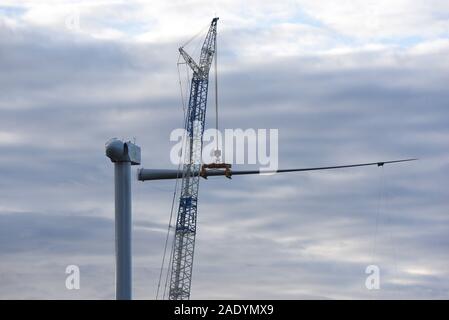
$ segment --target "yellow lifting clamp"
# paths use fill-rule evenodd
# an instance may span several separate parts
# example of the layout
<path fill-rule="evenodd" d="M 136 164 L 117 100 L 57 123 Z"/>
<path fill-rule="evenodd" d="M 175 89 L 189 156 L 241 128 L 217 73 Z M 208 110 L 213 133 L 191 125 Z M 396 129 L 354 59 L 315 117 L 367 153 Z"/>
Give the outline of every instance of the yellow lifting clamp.
<path fill-rule="evenodd" d="M 208 174 L 207 172 L 208 170 L 206 169 L 211 169 L 215 171 L 218 169 L 224 169 L 224 176 L 230 179 L 231 179 L 232 174 L 231 169 L 231 164 L 223 163 L 211 163 L 209 164 L 203 164 L 200 171 L 200 176 L 206 179 L 207 179 Z"/>

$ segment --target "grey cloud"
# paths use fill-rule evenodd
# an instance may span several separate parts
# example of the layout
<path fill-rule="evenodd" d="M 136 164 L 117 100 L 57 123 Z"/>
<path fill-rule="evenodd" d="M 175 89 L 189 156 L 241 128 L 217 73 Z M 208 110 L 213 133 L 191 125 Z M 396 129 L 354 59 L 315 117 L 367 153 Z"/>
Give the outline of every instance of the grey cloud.
<path fill-rule="evenodd" d="M 375 297 L 447 298 L 448 230 L 448 133 L 447 54 L 416 56 L 406 52 L 398 54 L 393 64 L 388 63 L 391 52 L 380 51 L 334 57 L 316 56 L 273 59 L 262 65 L 251 65 L 238 60 L 235 52 L 223 53 L 222 61 L 229 66 L 220 73 L 220 124 L 227 128 L 280 128 L 280 165 L 284 167 L 336 164 L 407 157 L 421 157 L 418 163 L 385 167 L 385 197 L 379 198 L 380 169 L 374 168 L 268 177 L 236 177 L 231 181 L 216 179 L 201 181 L 200 210 L 192 296 L 196 298 L 369 298 L 375 295 L 364 288 L 364 268 L 371 262 L 379 263 L 386 278 L 383 289 Z M 17 134 L 18 142 L 0 145 L 0 257 L 1 261 L 0 298 L 113 298 L 113 207 L 112 164 L 104 156 L 104 143 L 111 137 L 136 137 L 143 150 L 143 166 L 148 167 L 169 167 L 169 132 L 183 125 L 176 71 L 176 44 L 135 44 L 124 42 L 98 41 L 41 30 L 10 30 L 0 26 L 0 81 L 4 94 L 0 98 L 0 130 Z M 173 188 L 173 182 L 134 183 L 135 247 L 135 280 L 137 298 L 154 298 Z M 89 283 L 79 293 L 70 293 L 63 287 L 64 267 L 75 260 L 82 265 Z M 44 263 L 29 262 L 33 257 Z M 213 119 L 209 112 L 208 123 Z"/>

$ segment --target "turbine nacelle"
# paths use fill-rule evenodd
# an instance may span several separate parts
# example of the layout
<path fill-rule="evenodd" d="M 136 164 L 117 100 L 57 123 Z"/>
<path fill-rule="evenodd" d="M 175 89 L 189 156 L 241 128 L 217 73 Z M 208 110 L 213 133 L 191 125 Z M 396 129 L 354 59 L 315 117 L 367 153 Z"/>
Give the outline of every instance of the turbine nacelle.
<path fill-rule="evenodd" d="M 140 147 L 129 141 L 127 142 L 123 142 L 120 140 L 115 138 L 110 140 L 106 143 L 106 154 L 112 162 L 129 162 L 133 165 L 140 165 L 141 161 L 141 151 Z"/>

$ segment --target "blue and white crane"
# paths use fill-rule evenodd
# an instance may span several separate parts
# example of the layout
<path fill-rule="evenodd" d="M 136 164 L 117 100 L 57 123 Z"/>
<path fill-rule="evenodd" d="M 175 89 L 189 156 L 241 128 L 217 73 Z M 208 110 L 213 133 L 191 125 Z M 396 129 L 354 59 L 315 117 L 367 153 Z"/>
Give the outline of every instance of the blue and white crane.
<path fill-rule="evenodd" d="M 216 62 L 217 36 L 217 27 L 218 17 L 212 19 L 197 63 L 181 46 L 178 51 L 192 71 L 189 100 L 185 120 L 185 127 L 187 134 L 186 150 L 183 150 L 184 157 L 181 170 L 159 169 L 138 169 L 138 180 L 143 181 L 167 179 L 181 179 L 181 183 L 174 238 L 167 274 L 167 282 L 169 286 L 168 299 L 173 300 L 188 300 L 190 296 L 197 224 L 199 178 L 210 176 L 224 176 L 229 178 L 234 175 L 260 174 L 260 170 L 231 170 L 231 164 L 220 163 L 218 146 L 215 154 L 217 158 L 216 163 L 202 164 L 202 151 L 208 93 L 209 73 L 213 60 Z M 140 164 L 140 148 L 131 142 L 123 142 L 119 140 L 110 140 L 106 146 L 106 154 L 115 164 L 115 180 L 116 266 L 116 293 L 117 299 L 131 299 L 131 269 L 131 233 L 132 229 L 131 216 L 131 197 L 130 166 Z M 398 160 L 331 166 L 285 169 L 276 170 L 275 173 L 325 170 L 367 166 L 382 166 L 386 164 L 417 160 L 415 159 Z"/>
<path fill-rule="evenodd" d="M 207 102 L 209 77 L 209 73 L 216 50 L 217 24 L 219 18 L 215 17 L 212 21 L 202 47 L 198 64 L 188 54 L 183 47 L 179 48 L 180 53 L 193 72 L 190 88 L 190 96 L 187 111 L 185 128 L 188 135 L 187 145 L 189 150 L 185 153 L 187 157 L 183 162 L 181 190 L 179 202 L 171 261 L 171 269 L 169 295 L 169 300 L 182 300 L 189 299 L 191 283 L 196 232 L 199 178 L 198 172 L 200 171 L 202 163 L 201 159 Z"/>

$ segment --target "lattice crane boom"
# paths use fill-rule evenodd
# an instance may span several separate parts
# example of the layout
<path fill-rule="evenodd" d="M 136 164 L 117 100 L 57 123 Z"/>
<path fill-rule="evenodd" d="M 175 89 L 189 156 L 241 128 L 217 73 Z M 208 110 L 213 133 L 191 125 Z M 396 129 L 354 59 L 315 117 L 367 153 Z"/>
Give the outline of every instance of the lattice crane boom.
<path fill-rule="evenodd" d="M 197 216 L 199 177 L 197 173 L 201 168 L 201 157 L 207 101 L 209 73 L 216 48 L 217 22 L 219 18 L 214 18 L 211 23 L 207 34 L 202 46 L 199 62 L 195 62 L 182 47 L 178 50 L 193 72 L 190 89 L 190 95 L 186 120 L 186 128 L 188 135 L 188 150 L 185 155 L 182 172 L 181 190 L 171 259 L 169 296 L 169 300 L 185 300 L 190 298 L 190 291 L 195 243 Z"/>

